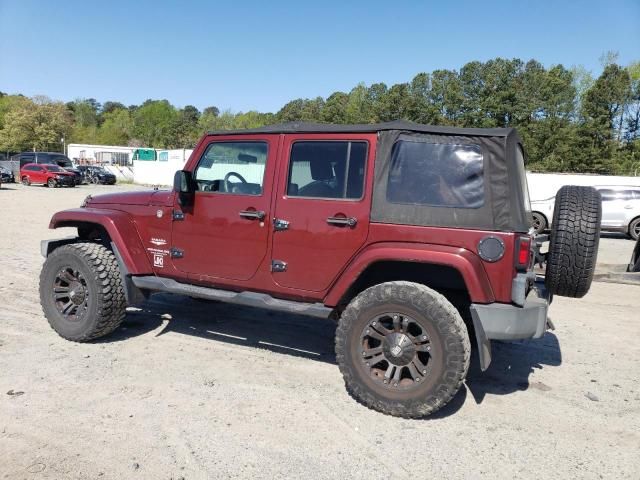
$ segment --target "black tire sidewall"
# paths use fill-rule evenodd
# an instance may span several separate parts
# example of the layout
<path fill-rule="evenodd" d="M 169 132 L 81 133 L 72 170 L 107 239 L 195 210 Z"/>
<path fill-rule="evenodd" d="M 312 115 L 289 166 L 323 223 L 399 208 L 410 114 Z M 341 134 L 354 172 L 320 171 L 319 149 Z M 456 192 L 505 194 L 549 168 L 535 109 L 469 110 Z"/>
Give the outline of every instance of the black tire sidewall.
<path fill-rule="evenodd" d="M 634 231 L 637 225 L 640 224 L 640 217 L 639 217 L 632 220 L 629 225 L 629 230 L 628 232 L 630 237 L 634 240 L 638 240 L 639 237 L 634 233 Z"/>
<path fill-rule="evenodd" d="M 436 411 L 447 403 L 460 388 L 468 370 L 470 357 L 470 343 L 468 331 L 458 311 L 445 297 L 424 285 L 402 281 L 397 281 L 377 285 L 362 292 L 352 300 L 342 314 L 336 332 L 336 357 L 348 390 L 354 398 L 366 406 L 386 414 L 408 418 L 421 418 Z M 397 313 L 409 315 L 422 326 L 430 337 L 432 347 L 430 371 L 422 385 L 406 389 L 387 388 L 372 378 L 361 358 L 362 348 L 360 341 L 363 330 L 376 316 L 383 313 Z"/>
<path fill-rule="evenodd" d="M 95 274 L 89 265 L 79 256 L 66 251 L 52 253 L 47 259 L 43 267 L 40 292 L 41 302 L 45 315 L 54 330 L 62 337 L 72 340 L 84 339 L 94 331 L 99 320 L 98 304 L 100 292 L 98 288 Z M 77 269 L 85 279 L 89 293 L 87 304 L 87 310 L 82 318 L 76 321 L 68 321 L 58 310 L 49 289 L 53 289 L 56 274 L 65 267 Z"/>

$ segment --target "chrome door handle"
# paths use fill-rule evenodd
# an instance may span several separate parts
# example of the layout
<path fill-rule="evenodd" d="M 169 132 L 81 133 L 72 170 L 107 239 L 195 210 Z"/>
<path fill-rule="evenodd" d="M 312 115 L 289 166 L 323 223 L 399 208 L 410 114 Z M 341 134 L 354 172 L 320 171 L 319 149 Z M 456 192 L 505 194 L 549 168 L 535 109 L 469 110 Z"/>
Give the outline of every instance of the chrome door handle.
<path fill-rule="evenodd" d="M 239 212 L 240 216 L 247 219 L 254 219 L 263 220 L 265 217 L 265 213 L 264 211 L 244 210 L 243 210 Z"/>
<path fill-rule="evenodd" d="M 625 205 L 624 208 L 627 209 L 632 209 L 633 207 L 633 205 Z"/>
<path fill-rule="evenodd" d="M 352 217 L 328 217 L 326 221 L 328 224 L 336 226 L 347 226 L 351 228 L 355 227 L 357 223 L 357 219 Z"/>

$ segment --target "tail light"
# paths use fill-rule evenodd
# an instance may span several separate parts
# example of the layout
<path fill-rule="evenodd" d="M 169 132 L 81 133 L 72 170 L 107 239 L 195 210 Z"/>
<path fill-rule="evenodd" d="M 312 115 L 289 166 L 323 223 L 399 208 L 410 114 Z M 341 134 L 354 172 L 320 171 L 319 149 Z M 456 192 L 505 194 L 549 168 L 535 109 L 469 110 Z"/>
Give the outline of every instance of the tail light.
<path fill-rule="evenodd" d="M 531 258 L 532 254 L 531 249 L 531 236 L 522 236 L 517 238 L 516 242 L 515 261 L 515 265 L 516 269 L 526 271 L 531 263 Z"/>

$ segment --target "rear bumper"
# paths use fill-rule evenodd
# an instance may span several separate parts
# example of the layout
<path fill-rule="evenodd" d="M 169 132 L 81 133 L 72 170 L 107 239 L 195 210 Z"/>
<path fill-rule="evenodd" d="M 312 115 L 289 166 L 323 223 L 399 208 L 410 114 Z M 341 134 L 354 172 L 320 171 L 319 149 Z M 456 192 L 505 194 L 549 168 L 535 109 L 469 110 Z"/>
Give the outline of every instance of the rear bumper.
<path fill-rule="evenodd" d="M 491 360 L 490 345 L 490 340 L 513 340 L 539 338 L 543 336 L 549 324 L 547 316 L 549 303 L 549 294 L 542 279 L 536 279 L 522 307 L 509 304 L 496 303 L 488 304 L 471 304 L 471 312 L 479 348 L 481 367 L 484 371 L 488 367 Z"/>

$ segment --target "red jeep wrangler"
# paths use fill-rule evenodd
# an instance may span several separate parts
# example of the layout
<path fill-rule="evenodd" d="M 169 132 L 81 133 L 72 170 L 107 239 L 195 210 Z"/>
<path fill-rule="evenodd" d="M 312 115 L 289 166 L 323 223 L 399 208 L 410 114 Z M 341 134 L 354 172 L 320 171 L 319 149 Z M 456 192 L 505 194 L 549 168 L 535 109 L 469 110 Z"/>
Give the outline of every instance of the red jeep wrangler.
<path fill-rule="evenodd" d="M 156 291 L 337 319 L 336 356 L 348 390 L 357 400 L 384 413 L 417 418 L 437 411 L 455 395 L 468 373 L 471 340 L 477 343 L 481 369 L 487 369 L 491 359 L 490 340 L 538 338 L 548 329 L 547 311 L 551 294 L 581 297 L 589 290 L 595 264 L 601 212 L 599 193 L 588 187 L 564 187 L 558 194 L 551 237 L 533 237 L 522 144 L 514 129 L 462 129 L 395 122 L 375 125 L 319 125 L 294 123 L 241 131 L 205 134 L 183 170 L 176 173 L 173 191 L 134 192 L 87 197 L 80 208 L 55 213 L 49 228 L 77 227 L 77 238 L 42 242 L 42 252 L 46 259 L 40 279 L 41 304 L 51 325 L 64 339 L 87 342 L 112 332 L 124 319 L 126 306 L 138 303 Z M 534 264 L 547 260 L 546 280 L 533 272 Z"/>

